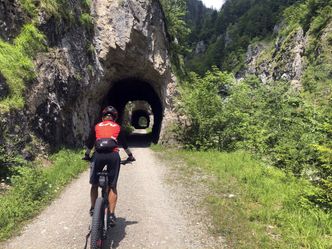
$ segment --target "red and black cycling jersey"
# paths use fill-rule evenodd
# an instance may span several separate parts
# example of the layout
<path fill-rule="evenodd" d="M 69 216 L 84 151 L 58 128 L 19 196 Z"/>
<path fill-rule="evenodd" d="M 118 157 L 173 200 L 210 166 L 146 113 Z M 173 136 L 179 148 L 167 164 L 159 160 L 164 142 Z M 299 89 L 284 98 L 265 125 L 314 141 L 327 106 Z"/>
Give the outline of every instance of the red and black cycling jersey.
<path fill-rule="evenodd" d="M 125 132 L 121 129 L 120 125 L 113 121 L 108 120 L 95 124 L 97 125 L 93 126 L 91 130 L 88 138 L 85 142 L 86 147 L 90 149 L 92 149 L 94 145 L 96 140 L 104 138 L 109 138 L 113 139 L 119 143 L 120 144 L 121 144 L 124 149 L 127 149 L 128 147 L 125 136 Z"/>
<path fill-rule="evenodd" d="M 112 121 L 107 120 L 99 123 L 95 126 L 95 132 L 96 140 L 104 138 L 111 138 L 117 141 L 121 129 L 120 126 L 118 124 Z"/>

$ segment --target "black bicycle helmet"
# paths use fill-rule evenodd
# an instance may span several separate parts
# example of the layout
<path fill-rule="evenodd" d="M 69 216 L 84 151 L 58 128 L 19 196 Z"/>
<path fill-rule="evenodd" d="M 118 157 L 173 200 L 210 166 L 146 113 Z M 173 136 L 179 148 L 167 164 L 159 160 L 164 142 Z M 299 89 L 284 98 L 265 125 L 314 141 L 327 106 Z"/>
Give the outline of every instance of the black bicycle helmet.
<path fill-rule="evenodd" d="M 109 115 L 111 115 L 115 121 L 118 117 L 118 113 L 116 109 L 112 106 L 107 106 L 107 107 L 103 109 L 102 114 L 103 117 Z"/>

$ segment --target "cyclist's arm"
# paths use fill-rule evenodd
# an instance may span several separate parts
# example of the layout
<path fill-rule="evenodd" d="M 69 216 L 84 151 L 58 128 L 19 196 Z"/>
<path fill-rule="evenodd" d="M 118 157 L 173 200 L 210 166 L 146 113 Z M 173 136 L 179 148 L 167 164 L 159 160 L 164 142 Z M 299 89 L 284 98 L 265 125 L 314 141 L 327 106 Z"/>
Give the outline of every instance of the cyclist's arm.
<path fill-rule="evenodd" d="M 93 126 L 90 131 L 88 138 L 86 139 L 84 143 L 86 147 L 87 148 L 85 153 L 86 155 L 90 155 L 90 153 L 94 146 L 95 140 L 95 126 Z"/>
<path fill-rule="evenodd" d="M 120 145 L 122 145 L 123 148 L 128 156 L 129 157 L 134 159 L 133 155 L 131 151 L 128 146 L 126 135 L 126 132 L 122 127 L 118 137 L 118 141 Z"/>

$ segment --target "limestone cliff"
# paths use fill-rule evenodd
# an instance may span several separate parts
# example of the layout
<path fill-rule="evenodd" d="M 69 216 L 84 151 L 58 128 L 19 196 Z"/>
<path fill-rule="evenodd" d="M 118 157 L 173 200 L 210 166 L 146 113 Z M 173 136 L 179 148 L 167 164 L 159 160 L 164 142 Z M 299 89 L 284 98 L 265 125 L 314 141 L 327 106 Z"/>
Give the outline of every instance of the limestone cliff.
<path fill-rule="evenodd" d="M 309 72 L 311 70 L 317 65 L 325 65 L 324 74 L 319 81 L 322 82 L 328 79 L 329 70 L 327 65 L 331 65 L 331 47 L 329 37 L 331 33 L 332 22 L 330 20 L 318 34 L 314 34 L 309 30 L 305 32 L 302 27 L 298 27 L 286 35 L 279 31 L 281 27 L 276 26 L 276 39 L 268 42 L 264 41 L 259 42 L 249 45 L 246 55 L 245 69 L 238 73 L 238 78 L 242 77 L 246 74 L 255 74 L 265 83 L 283 80 L 289 81 L 295 89 L 301 89 L 306 83 Z M 318 71 L 314 72 L 319 75 Z"/>
<path fill-rule="evenodd" d="M 28 142 L 32 140 L 35 134 L 48 144 L 53 146 L 66 145 L 75 146 L 80 145 L 87 136 L 91 126 L 98 118 L 102 107 L 109 104 L 115 105 L 122 113 L 127 102 L 133 100 L 143 100 L 149 102 L 155 115 L 154 140 L 158 140 L 162 127 L 163 116 L 170 113 L 170 105 L 175 82 L 171 72 L 169 52 L 169 45 L 163 12 L 158 0 L 128 0 L 124 1 L 102 0 L 92 1 L 91 12 L 93 23 L 92 30 L 82 25 L 71 24 L 46 15 L 41 12 L 38 17 L 39 22 L 38 27 L 46 36 L 48 51 L 37 54 L 35 62 L 36 79 L 27 87 L 24 94 L 26 102 L 23 110 L 12 110 L 1 115 L 1 127 L 0 142 L 8 148 L 9 140 L 8 135 L 15 137 L 14 147 L 22 143 L 22 150 Z M 12 5 L 9 1 L 1 0 L 0 12 L 9 8 L 19 12 L 12 17 L 11 11 L 1 15 L 0 26 L 1 31 L 4 23 L 15 31 L 2 33 L 1 37 L 5 39 L 12 37 L 21 24 L 19 5 Z M 82 15 L 80 8 L 80 0 L 71 0 L 68 7 L 74 15 L 78 16 Z M 16 125 L 20 126 L 17 131 L 12 130 Z M 26 137 L 23 141 L 23 133 Z"/>
<path fill-rule="evenodd" d="M 303 73 L 304 61 L 304 52 L 306 44 L 306 38 L 302 28 L 299 28 L 287 37 L 278 36 L 273 48 L 271 44 L 267 44 L 263 42 L 259 42 L 248 46 L 246 57 L 244 74 L 256 74 L 262 81 L 264 83 L 280 80 L 285 80 L 290 81 L 292 85 L 296 88 L 300 87 L 300 81 Z"/>

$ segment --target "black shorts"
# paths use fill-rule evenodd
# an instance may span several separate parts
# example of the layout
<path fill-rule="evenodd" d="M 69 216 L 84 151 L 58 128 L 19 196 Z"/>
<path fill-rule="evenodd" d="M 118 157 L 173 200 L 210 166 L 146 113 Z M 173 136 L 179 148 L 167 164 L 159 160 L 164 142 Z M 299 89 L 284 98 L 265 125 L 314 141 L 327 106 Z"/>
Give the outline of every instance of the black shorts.
<path fill-rule="evenodd" d="M 102 171 L 102 170 L 106 164 L 108 166 L 107 167 L 109 175 L 109 186 L 113 188 L 116 188 L 120 169 L 120 162 L 121 160 L 118 152 L 105 153 L 101 153 L 95 152 L 93 158 L 93 160 L 90 166 L 90 184 L 97 185 L 98 185 L 98 177 L 97 173 Z"/>

